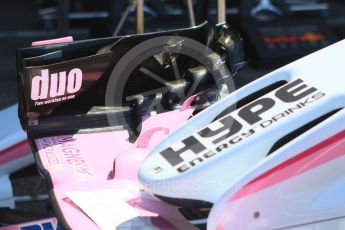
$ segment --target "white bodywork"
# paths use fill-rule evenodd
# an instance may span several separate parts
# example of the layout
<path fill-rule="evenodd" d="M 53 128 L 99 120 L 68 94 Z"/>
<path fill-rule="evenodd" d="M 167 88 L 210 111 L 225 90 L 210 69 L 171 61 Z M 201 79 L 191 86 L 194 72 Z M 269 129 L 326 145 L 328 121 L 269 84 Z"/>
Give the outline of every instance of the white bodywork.
<path fill-rule="evenodd" d="M 344 229 L 345 219 L 345 167 L 345 135 L 337 141 L 323 148 L 314 148 L 315 156 L 310 160 L 295 167 L 292 176 L 286 179 L 276 176 L 280 181 L 257 191 L 247 189 L 248 194 L 238 198 L 239 193 L 244 192 L 244 187 L 256 179 L 262 180 L 256 184 L 265 183 L 261 176 L 270 170 L 292 159 L 307 150 L 340 133 L 344 133 L 345 127 L 345 111 L 343 110 L 330 119 L 304 134 L 262 161 L 231 187 L 214 205 L 208 219 L 208 229 L 216 229 L 222 227 L 222 229 L 299 229 Z M 307 170 L 307 168 L 314 164 L 318 165 Z M 331 158 L 323 163 L 323 158 Z M 259 217 L 254 217 L 255 213 L 259 213 Z M 287 172 L 281 171 L 283 177 Z M 275 174 L 279 173 L 279 169 Z"/>
<path fill-rule="evenodd" d="M 300 127 L 326 114 L 345 106 L 345 80 L 343 76 L 345 55 L 345 40 L 335 44 L 303 58 L 277 70 L 259 79 L 236 91 L 227 97 L 208 108 L 190 120 L 182 127 L 173 133 L 156 147 L 151 152 L 144 162 L 139 172 L 139 178 L 144 187 L 153 194 L 174 198 L 202 200 L 214 203 L 240 179 L 250 169 L 266 157 L 272 147 L 278 140 Z M 286 80 L 288 85 L 298 79 L 303 79 L 302 83 L 289 91 L 299 90 L 303 86 L 302 91 L 315 87 L 317 91 L 312 94 L 316 95 L 313 101 L 312 95 L 291 103 L 286 103 L 276 97 L 276 93 L 282 86 L 254 101 L 264 98 L 274 98 L 275 103 L 274 107 L 260 114 L 261 122 L 267 121 L 271 119 L 280 113 L 294 107 L 300 103 L 308 104 L 303 109 L 297 110 L 266 128 L 260 129 L 261 123 L 251 125 L 239 115 L 240 108 L 229 114 L 242 125 L 241 132 L 226 138 L 218 144 L 226 143 L 237 135 L 247 136 L 249 129 L 255 129 L 255 134 L 249 135 L 239 142 L 219 152 L 210 158 L 201 162 L 182 173 L 177 172 L 176 167 L 172 167 L 166 159 L 162 157 L 161 152 L 170 147 L 175 150 L 185 147 L 181 141 L 188 137 L 192 136 L 208 148 L 202 153 L 198 154 L 199 157 L 210 150 L 214 150 L 212 141 L 201 137 L 199 131 L 208 126 L 210 130 L 217 130 L 220 126 L 220 120 L 229 115 L 225 116 L 210 124 L 217 115 L 229 106 L 263 88 L 281 80 Z M 334 129 L 325 126 L 322 135 L 313 135 L 293 148 L 299 151 L 307 148 L 342 129 L 343 127 L 334 123 Z M 183 164 L 197 157 L 192 151 L 185 151 L 180 157 L 184 160 Z M 254 107 L 252 112 L 258 111 L 261 107 Z M 216 137 L 220 137 L 227 132 L 223 132 Z M 306 98 L 312 102 L 305 103 Z M 338 112 L 333 118 L 343 112 Z M 322 123 L 313 128 L 322 126 Z M 155 170 L 161 168 L 159 172 Z"/>
<path fill-rule="evenodd" d="M 229 205 L 230 207 L 219 212 L 214 211 L 209 217 L 209 229 L 217 229 L 213 218 L 219 219 L 223 218 L 229 221 L 224 229 L 269 229 L 286 228 L 301 227 L 305 225 L 312 225 L 317 226 L 321 222 L 345 218 L 345 198 L 344 194 L 345 188 L 344 166 L 345 162 L 345 156 L 340 159 L 335 160 L 326 165 L 321 166 L 292 179 L 283 182 L 278 185 L 270 187 L 251 196 L 239 200 Z M 257 212 L 260 216 L 256 218 L 253 216 Z M 344 224 L 341 220 L 339 227 Z"/>

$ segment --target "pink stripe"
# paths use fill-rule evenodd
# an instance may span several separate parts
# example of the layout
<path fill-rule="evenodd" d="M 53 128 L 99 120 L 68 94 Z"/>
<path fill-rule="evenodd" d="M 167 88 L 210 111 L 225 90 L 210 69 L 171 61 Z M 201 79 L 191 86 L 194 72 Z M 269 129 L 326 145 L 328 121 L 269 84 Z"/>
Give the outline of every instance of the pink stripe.
<path fill-rule="evenodd" d="M 255 193 L 296 176 L 322 165 L 328 162 L 343 156 L 345 155 L 345 130 L 336 135 L 307 150 L 285 162 L 272 169 L 258 177 L 249 183 L 233 196 L 229 200 L 230 203 L 238 199 L 243 198 L 252 194 Z"/>
<path fill-rule="evenodd" d="M 161 127 L 157 127 L 146 131 L 145 133 L 141 134 L 138 138 L 136 146 L 138 148 L 148 148 L 149 144 L 150 141 L 152 137 L 156 132 L 160 131 L 164 132 L 164 135 L 168 135 L 170 131 L 168 128 Z"/>
<path fill-rule="evenodd" d="M 7 163 L 10 161 L 12 161 L 24 156 L 31 154 L 32 151 L 29 144 L 27 140 L 22 141 L 8 148 L 1 151 L 0 152 L 0 165 Z"/>
<path fill-rule="evenodd" d="M 193 95 L 186 100 L 185 101 L 182 105 L 181 107 L 181 111 L 183 111 L 189 108 L 190 108 L 190 107 L 192 103 L 198 95 Z"/>
<path fill-rule="evenodd" d="M 71 36 L 67 36 L 69 37 L 64 37 L 60 38 L 47 40 L 32 42 L 32 46 L 38 46 L 49 45 L 58 44 L 62 43 L 73 42 L 73 37 Z"/>

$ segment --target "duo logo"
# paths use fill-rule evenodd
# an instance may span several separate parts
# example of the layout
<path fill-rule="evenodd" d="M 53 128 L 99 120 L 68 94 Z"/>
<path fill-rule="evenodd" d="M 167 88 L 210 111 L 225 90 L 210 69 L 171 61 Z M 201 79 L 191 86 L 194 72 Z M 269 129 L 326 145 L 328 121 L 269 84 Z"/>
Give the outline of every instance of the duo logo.
<path fill-rule="evenodd" d="M 41 75 L 33 77 L 31 85 L 31 98 L 33 101 L 57 97 L 75 93 L 81 89 L 83 76 L 82 70 L 78 68 L 74 68 L 68 72 L 66 71 L 62 71 L 58 73 L 52 73 L 50 74 L 48 69 L 41 70 Z"/>

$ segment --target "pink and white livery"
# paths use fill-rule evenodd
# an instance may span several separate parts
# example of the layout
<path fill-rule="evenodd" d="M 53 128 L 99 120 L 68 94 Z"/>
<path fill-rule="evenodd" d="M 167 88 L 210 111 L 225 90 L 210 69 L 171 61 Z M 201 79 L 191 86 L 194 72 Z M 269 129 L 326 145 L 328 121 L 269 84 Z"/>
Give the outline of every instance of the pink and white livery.
<path fill-rule="evenodd" d="M 344 224 L 345 209 L 344 202 L 344 175 L 345 147 L 344 143 L 345 117 L 345 80 L 343 76 L 345 55 L 345 40 L 337 43 L 283 67 L 257 80 L 238 90 L 196 115 L 168 137 L 169 143 L 163 141 L 155 147 L 144 161 L 139 172 L 139 180 L 147 191 L 171 202 L 177 202 L 182 199 L 196 202 L 200 204 L 211 203 L 215 204 L 208 219 L 208 229 L 268 229 L 293 228 L 302 229 L 316 227 L 336 226 L 339 230 Z M 237 103 L 237 108 L 228 109 Z M 159 166 L 160 172 L 154 171 Z"/>

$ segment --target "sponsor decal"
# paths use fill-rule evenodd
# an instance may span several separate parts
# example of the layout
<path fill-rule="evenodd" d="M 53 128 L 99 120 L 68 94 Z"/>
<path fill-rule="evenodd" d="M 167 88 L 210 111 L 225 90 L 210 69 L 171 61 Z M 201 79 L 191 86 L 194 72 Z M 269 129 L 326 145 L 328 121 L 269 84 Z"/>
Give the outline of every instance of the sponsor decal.
<path fill-rule="evenodd" d="M 54 218 L 50 219 L 41 221 L 32 222 L 20 225 L 17 229 L 22 230 L 59 230 L 61 229 L 59 225 L 57 224 L 57 220 Z"/>
<path fill-rule="evenodd" d="M 306 42 L 321 42 L 325 40 L 326 39 L 324 35 L 320 33 L 316 33 L 310 32 L 309 33 L 305 33 L 301 35 L 291 35 L 275 36 L 271 36 L 265 35 L 263 38 L 265 43 L 268 44 L 274 44 L 287 43 Z"/>
<path fill-rule="evenodd" d="M 83 74 L 80 68 L 73 68 L 69 72 L 63 71 L 56 73 L 50 73 L 48 69 L 41 70 L 41 74 L 33 77 L 31 83 L 31 99 L 34 103 L 35 106 L 45 105 L 72 99 L 76 96 L 75 94 L 81 89 L 83 80 Z"/>
<path fill-rule="evenodd" d="M 239 117 L 236 120 L 230 113 L 220 119 L 211 123 L 203 129 L 179 142 L 175 143 L 171 146 L 160 152 L 160 155 L 173 167 L 180 173 L 184 172 L 230 147 L 254 135 L 259 131 L 268 127 L 301 110 L 325 96 L 323 92 L 318 91 L 316 88 L 307 86 L 302 80 L 298 79 L 280 88 L 274 93 L 274 97 L 262 97 L 235 111 Z M 287 104 L 285 108 L 274 116 L 268 118 L 264 118 L 265 112 L 274 109 L 278 101 Z M 195 154 L 195 159 L 186 161 L 182 156 L 187 152 Z M 244 127 L 245 123 L 250 125 L 249 129 Z M 205 145 L 203 140 L 210 144 Z"/>
<path fill-rule="evenodd" d="M 58 108 L 63 104 L 89 105 L 100 104 L 105 100 L 99 93 L 103 93 L 93 86 L 101 79 L 107 78 L 105 72 L 111 59 L 111 53 L 105 53 L 59 62 L 52 62 L 51 64 L 45 65 L 25 67 L 23 70 L 23 75 L 24 81 L 20 83 L 23 90 L 23 96 L 25 96 L 25 110 L 24 110 L 29 118 L 37 119 L 38 117 L 51 115 Z M 30 126 L 35 125 L 39 125 L 39 120 L 38 123 L 30 123 Z M 92 98 L 91 101 L 86 98 Z"/>
<path fill-rule="evenodd" d="M 67 169 L 72 169 L 79 173 L 89 176 L 93 176 L 93 173 L 89 166 L 84 158 L 83 154 L 80 149 L 77 145 L 76 139 L 71 136 L 58 136 L 56 137 L 43 138 L 38 140 L 38 145 L 43 149 L 47 163 L 50 165 L 51 171 L 55 173 L 64 171 Z"/>

